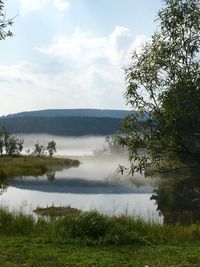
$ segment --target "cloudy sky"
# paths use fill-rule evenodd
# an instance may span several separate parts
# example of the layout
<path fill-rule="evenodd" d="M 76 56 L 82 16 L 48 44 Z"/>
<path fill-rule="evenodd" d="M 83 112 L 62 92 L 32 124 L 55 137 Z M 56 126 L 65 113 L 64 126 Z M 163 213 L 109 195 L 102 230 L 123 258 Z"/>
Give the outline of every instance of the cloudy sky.
<path fill-rule="evenodd" d="M 123 96 L 126 86 L 124 79 L 124 73 L 122 68 L 130 62 L 131 52 L 135 49 L 140 49 L 141 45 L 153 34 L 156 28 L 154 21 L 157 11 L 161 6 L 161 0 L 33 0 L 6 0 L 6 13 L 8 18 L 16 16 L 12 30 L 16 36 L 0 42 L 0 115 L 23 111 L 54 108 L 94 108 L 127 109 Z"/>

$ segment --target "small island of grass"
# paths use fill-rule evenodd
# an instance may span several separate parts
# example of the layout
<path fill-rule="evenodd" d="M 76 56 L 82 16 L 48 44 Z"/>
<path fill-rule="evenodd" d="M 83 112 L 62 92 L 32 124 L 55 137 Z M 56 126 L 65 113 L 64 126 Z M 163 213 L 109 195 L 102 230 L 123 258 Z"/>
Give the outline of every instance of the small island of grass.
<path fill-rule="evenodd" d="M 23 146 L 24 140 L 10 134 L 6 128 L 0 128 L 0 180 L 2 180 L 24 176 L 37 176 L 54 173 L 65 168 L 74 167 L 79 166 L 80 162 L 77 160 L 68 159 L 64 158 L 56 158 L 52 156 L 56 151 L 56 144 L 54 140 L 48 142 L 47 146 L 36 143 L 34 147 L 32 153 L 30 149 L 28 149 L 28 153 L 26 150 L 26 155 L 23 155 Z"/>
<path fill-rule="evenodd" d="M 37 215 L 51 217 L 57 217 L 68 216 L 74 214 L 78 214 L 82 212 L 81 210 L 74 208 L 70 207 L 72 206 L 62 207 L 58 207 L 50 206 L 52 207 L 42 208 L 39 207 L 33 211 L 37 214 Z"/>
<path fill-rule="evenodd" d="M 75 167 L 79 166 L 80 162 L 77 160 L 62 158 L 45 157 L 45 156 L 41 157 L 29 156 L 21 156 L 11 157 L 3 156 L 5 157 L 0 157 L 0 179 L 14 178 L 24 176 L 38 176 L 57 171 L 64 169 L 64 168 Z"/>

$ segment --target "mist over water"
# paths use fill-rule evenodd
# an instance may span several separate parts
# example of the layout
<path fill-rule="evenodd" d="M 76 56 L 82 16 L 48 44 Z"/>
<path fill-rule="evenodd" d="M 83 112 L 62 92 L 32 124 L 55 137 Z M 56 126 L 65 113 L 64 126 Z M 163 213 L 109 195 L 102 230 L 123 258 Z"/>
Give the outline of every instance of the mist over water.
<path fill-rule="evenodd" d="M 40 134 L 36 135 L 20 135 L 18 136 L 24 140 L 24 150 L 31 149 L 33 150 L 35 144 L 38 143 L 41 145 L 46 145 L 49 141 L 54 140 L 56 143 L 57 147 L 57 151 L 54 155 L 67 156 L 76 156 L 93 155 L 94 151 L 97 149 L 102 149 L 105 144 L 105 137 L 103 136 L 99 136 L 95 137 L 91 136 L 79 137 L 65 137 L 57 136 L 42 134 L 43 135 Z"/>
<path fill-rule="evenodd" d="M 104 180 L 115 183 L 121 181 L 132 184 L 137 182 L 139 184 L 151 183 L 145 179 L 142 175 L 136 174 L 134 177 L 125 175 L 120 175 L 117 171 L 119 165 L 126 166 L 128 167 L 130 165 L 127 153 L 121 153 L 109 154 L 103 152 L 107 145 L 105 141 L 106 136 L 102 136 L 70 137 L 64 137 L 48 135 L 23 135 L 19 136 L 24 140 L 24 153 L 28 148 L 33 150 L 35 142 L 45 146 L 50 140 L 54 140 L 56 143 L 57 151 L 54 156 L 69 157 L 74 158 L 79 160 L 81 164 L 78 168 L 74 168 L 66 169 L 56 173 L 56 178 L 65 178 L 69 177 L 74 179 L 78 178 L 89 180 L 97 180 L 104 181 Z M 96 153 L 98 151 L 103 153 Z"/>
<path fill-rule="evenodd" d="M 24 152 L 28 149 L 33 150 L 35 142 L 45 146 L 50 140 L 54 140 L 57 145 L 57 149 L 56 156 L 69 157 L 79 159 L 81 163 L 79 167 L 66 169 L 55 173 L 54 179 L 49 179 L 46 175 L 41 177 L 22 177 L 11 182 L 5 193 L 0 198 L 0 204 L 8 206 L 12 208 L 18 208 L 23 205 L 26 211 L 31 211 L 38 206 L 45 207 L 53 205 L 58 206 L 63 206 L 70 205 L 75 208 L 86 210 L 96 209 L 105 214 L 116 214 L 127 213 L 133 215 L 141 216 L 147 219 L 154 219 L 159 220 L 156 208 L 155 201 L 150 201 L 154 186 L 154 181 L 145 179 L 142 175 L 138 174 L 134 177 L 117 173 L 117 169 L 119 165 L 129 166 L 127 153 L 110 155 L 106 154 L 95 155 L 94 151 L 103 151 L 105 147 L 105 137 L 62 137 L 47 135 L 21 135 L 20 138 L 24 139 Z"/>

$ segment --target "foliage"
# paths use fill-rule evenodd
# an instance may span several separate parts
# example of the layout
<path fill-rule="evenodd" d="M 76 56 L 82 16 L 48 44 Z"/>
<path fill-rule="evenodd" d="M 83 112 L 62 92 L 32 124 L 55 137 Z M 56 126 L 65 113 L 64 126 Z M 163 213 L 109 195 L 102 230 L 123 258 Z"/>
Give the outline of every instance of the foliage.
<path fill-rule="evenodd" d="M 39 217 L 36 219 L 31 215 L 23 214 L 23 210 L 12 212 L 5 208 L 0 208 L 0 234 L 8 236 L 17 235 L 21 235 L 33 237 L 44 237 L 52 242 L 71 242 L 92 245 L 129 245 L 133 244 L 138 245 L 175 244 L 186 242 L 190 242 L 199 241 L 200 233 L 200 229 L 199 225 L 184 226 L 176 225 L 175 226 L 163 225 L 152 222 L 146 222 L 137 218 L 126 216 L 108 216 L 100 214 L 96 211 L 86 212 L 69 212 L 67 216 L 62 217 L 49 220 Z"/>
<path fill-rule="evenodd" d="M 13 33 L 9 30 L 7 30 L 7 28 L 13 25 L 13 19 L 8 19 L 6 18 L 5 9 L 5 0 L 0 0 L 0 40 L 4 40 L 7 37 L 12 37 L 13 35 Z"/>
<path fill-rule="evenodd" d="M 86 216 L 75 214 L 73 215 L 76 220 L 69 217 L 56 219 L 51 221 L 40 218 L 37 219 L 33 216 L 24 214 L 20 211 L 11 212 L 5 208 L 0 208 L 0 235 L 1 239 L 0 246 L 1 266 L 47 266 L 112 266 L 152 266 L 161 267 L 166 266 L 170 267 L 179 266 L 189 266 L 198 267 L 200 262 L 199 245 L 200 229 L 198 225 L 194 225 L 187 227 L 182 227 L 178 225 L 174 227 L 147 222 L 130 217 L 124 216 L 117 217 L 113 216 L 109 217 L 90 212 Z M 88 224 L 81 223 L 86 221 L 90 224 L 89 227 L 93 232 L 97 225 L 99 216 L 103 226 L 99 225 L 101 230 L 103 228 L 104 235 L 100 236 L 97 229 L 97 234 L 91 234 L 87 232 Z M 79 230 L 73 238 L 68 235 L 68 227 L 83 229 L 84 235 Z M 70 222 L 76 223 L 77 219 L 77 225 L 70 226 Z"/>
<path fill-rule="evenodd" d="M 56 153 L 56 143 L 53 139 L 52 141 L 49 141 L 47 146 L 47 150 L 50 157 L 52 157 L 54 153 L 55 151 Z"/>
<path fill-rule="evenodd" d="M 134 52 L 132 58 L 132 63 L 129 67 L 125 69 L 128 86 L 125 96 L 127 102 L 135 112 L 124 120 L 122 128 L 125 136 L 119 137 L 120 143 L 128 148 L 130 157 L 132 161 L 131 171 L 145 171 L 146 175 L 151 175 L 154 170 L 165 171 L 172 168 L 167 164 L 172 160 L 176 161 L 190 168 L 195 168 L 200 169 L 200 70 L 199 54 L 200 48 L 200 0 L 164 0 L 165 7 L 158 12 L 158 16 L 159 26 L 158 30 L 140 52 Z"/>
<path fill-rule="evenodd" d="M 0 128 L 0 156 L 3 156 L 4 154 L 7 156 L 19 155 L 22 152 L 23 148 L 23 143 L 24 141 L 20 139 L 15 137 L 15 136 L 9 134 L 9 132 L 4 128 Z"/>
<path fill-rule="evenodd" d="M 199 177 L 195 177 L 195 175 L 191 175 L 190 173 L 184 170 L 184 176 L 182 173 L 181 177 L 174 177 L 176 178 L 169 177 L 166 179 L 162 179 L 158 187 L 154 191 L 154 193 L 151 198 L 155 200 L 157 205 L 157 210 L 162 214 L 163 218 L 163 222 L 166 224 L 178 224 L 183 225 L 200 224 L 200 215 L 199 211 L 200 203 L 200 184 Z"/>
<path fill-rule="evenodd" d="M 56 142 L 52 140 L 53 141 L 49 141 L 47 145 L 48 146 L 41 145 L 38 143 L 35 144 L 34 149 L 32 154 L 35 156 L 40 157 L 46 155 L 48 153 L 50 157 L 52 157 L 54 153 L 55 151 L 56 153 Z"/>
<path fill-rule="evenodd" d="M 119 155 L 126 154 L 127 150 L 121 145 L 119 143 L 117 140 L 116 136 L 112 135 L 111 136 L 107 136 L 105 137 L 105 141 L 104 145 L 102 149 L 97 149 L 93 151 L 95 156 L 115 155 Z"/>
<path fill-rule="evenodd" d="M 78 214 L 78 213 L 74 216 L 70 216 L 66 217 L 64 221 L 62 222 L 64 227 L 61 229 L 65 229 L 65 232 L 62 233 L 67 237 L 68 236 L 72 238 L 78 238 L 85 239 L 98 240 L 101 236 L 105 235 L 105 234 L 109 227 L 107 218 L 101 215 L 96 212 L 86 212 L 84 213 Z"/>
<path fill-rule="evenodd" d="M 13 135 L 10 135 L 10 134 L 6 128 L 2 127 L 1 129 L 0 127 L 0 156 L 6 155 L 7 156 L 13 156 L 20 155 L 23 149 L 23 146 L 24 140 L 17 138 Z M 34 149 L 32 155 L 40 157 L 45 155 L 48 151 L 49 156 L 52 157 L 54 153 L 55 151 L 56 153 L 56 142 L 52 140 L 48 142 L 47 146 L 41 145 L 38 143 L 37 143 L 34 145 Z M 30 150 L 27 150 L 28 153 L 30 153 Z"/>
<path fill-rule="evenodd" d="M 34 148 L 33 155 L 38 156 L 43 156 L 44 155 L 46 150 L 44 146 L 39 144 L 40 143 L 36 143 Z"/>
<path fill-rule="evenodd" d="M 108 136 L 105 138 L 106 146 L 107 146 L 106 149 L 108 153 L 113 154 L 124 154 L 126 151 L 117 141 L 115 137 L 116 136 Z"/>

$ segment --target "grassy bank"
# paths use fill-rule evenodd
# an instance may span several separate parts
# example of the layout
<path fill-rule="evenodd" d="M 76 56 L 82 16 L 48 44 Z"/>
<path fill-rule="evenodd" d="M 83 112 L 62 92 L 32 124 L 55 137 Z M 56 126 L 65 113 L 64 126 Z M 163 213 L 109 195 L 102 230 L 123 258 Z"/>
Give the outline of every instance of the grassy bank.
<path fill-rule="evenodd" d="M 18 237 L 16 238 L 1 237 L 0 248 L 0 255 L 1 261 L 0 266 L 5 267 L 20 267 L 24 266 L 29 267 L 103 267 L 143 267 L 147 266 L 152 267 L 200 267 L 200 256 L 198 244 L 163 245 L 155 246 L 111 246 L 107 247 L 99 246 L 83 246 L 79 244 L 62 244 L 46 241 L 42 239 Z"/>
<path fill-rule="evenodd" d="M 64 169 L 65 168 L 79 165 L 79 161 L 75 160 L 60 158 L 39 157 L 29 156 L 8 157 L 4 156 L 5 157 L 0 157 L 0 179 L 13 178 L 15 178 L 21 176 L 37 176 L 42 175 L 46 173 Z"/>
<path fill-rule="evenodd" d="M 66 209 L 67 215 L 59 218 L 57 217 L 45 217 L 40 216 L 37 221 L 32 215 L 27 215 L 20 212 L 11 212 L 5 208 L 0 208 L 0 235 L 21 235 L 31 237 L 42 237 L 51 241 L 66 242 L 76 242 L 84 244 L 93 245 L 133 245 L 133 244 L 149 246 L 149 245 L 168 244 L 188 243 L 200 241 L 200 225 L 183 226 L 177 225 L 173 226 L 167 225 L 162 225 L 158 223 L 151 222 L 147 222 L 141 219 L 124 215 L 122 216 L 108 216 L 100 214 L 96 211 L 86 212 L 67 207 Z"/>
<path fill-rule="evenodd" d="M 106 266 L 146 266 L 152 267 L 195 266 L 200 266 L 200 226 L 195 225 L 186 227 L 178 226 L 163 226 L 155 223 L 145 222 L 141 220 L 126 216 L 116 217 L 114 216 L 110 217 L 101 215 L 96 212 L 71 212 L 65 217 L 54 220 L 45 220 L 41 218 L 35 220 L 32 216 L 23 214 L 18 212 L 12 213 L 7 210 L 2 208 L 0 211 L 0 250 L 1 266 Z"/>

